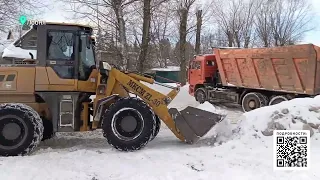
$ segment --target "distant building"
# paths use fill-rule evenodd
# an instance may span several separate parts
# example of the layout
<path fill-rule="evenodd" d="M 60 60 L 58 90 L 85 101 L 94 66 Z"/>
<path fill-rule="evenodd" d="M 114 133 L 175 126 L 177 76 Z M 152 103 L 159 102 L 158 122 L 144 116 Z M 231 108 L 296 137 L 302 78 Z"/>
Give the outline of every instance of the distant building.
<path fill-rule="evenodd" d="M 172 83 L 179 82 L 180 68 L 181 67 L 175 66 L 169 66 L 166 68 L 153 68 L 147 71 L 146 70 L 146 74 L 150 75 L 151 76 L 155 79 L 155 81 L 163 83 Z"/>

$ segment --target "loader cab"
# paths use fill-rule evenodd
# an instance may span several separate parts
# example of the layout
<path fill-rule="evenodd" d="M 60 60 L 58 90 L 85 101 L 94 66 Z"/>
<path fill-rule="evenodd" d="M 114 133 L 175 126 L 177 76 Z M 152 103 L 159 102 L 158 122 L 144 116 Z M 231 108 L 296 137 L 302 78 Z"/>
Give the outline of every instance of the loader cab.
<path fill-rule="evenodd" d="M 77 79 L 82 81 L 86 81 L 89 77 L 96 64 L 95 61 L 93 45 L 91 39 L 92 29 L 88 27 L 82 26 L 58 24 L 48 24 L 45 26 L 40 25 L 36 27 L 38 32 L 38 52 L 37 56 L 40 61 L 40 65 L 44 65 L 48 67 L 52 67 L 55 73 L 62 79 Z"/>
<path fill-rule="evenodd" d="M 60 80 L 61 79 L 60 83 L 65 84 L 67 83 L 61 81 L 65 80 L 74 81 L 74 80 L 83 81 L 87 81 L 96 65 L 94 49 L 94 41 L 92 38 L 92 29 L 83 25 L 59 23 L 47 23 L 44 25 L 35 25 L 14 43 L 14 46 L 20 50 L 20 57 L 23 51 L 23 58 L 19 59 L 15 58 L 16 62 L 24 60 L 25 58 L 34 59 L 35 65 L 40 66 L 51 67 Z M 54 76 L 47 75 L 49 78 Z M 59 82 L 54 83 L 59 85 Z M 51 82 L 54 82 L 53 78 Z"/>
<path fill-rule="evenodd" d="M 200 86 L 202 86 L 206 84 L 214 83 L 215 79 L 216 78 L 214 78 L 218 68 L 217 67 L 216 63 L 215 56 L 211 54 L 207 54 L 205 55 L 199 55 L 195 56 L 193 60 L 190 61 L 189 66 L 188 74 L 189 92 L 192 96 L 193 95 L 196 89 Z"/>

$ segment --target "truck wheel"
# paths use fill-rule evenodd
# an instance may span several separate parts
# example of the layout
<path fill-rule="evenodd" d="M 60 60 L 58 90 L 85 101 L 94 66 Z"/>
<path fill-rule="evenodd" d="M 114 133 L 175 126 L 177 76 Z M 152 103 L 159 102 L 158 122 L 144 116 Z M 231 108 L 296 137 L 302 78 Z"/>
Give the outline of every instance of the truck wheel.
<path fill-rule="evenodd" d="M 252 93 L 248 93 L 243 97 L 242 102 L 242 108 L 244 112 L 248 112 L 255 109 L 265 106 L 264 101 L 265 103 L 265 100 L 260 93 L 250 92 Z"/>
<path fill-rule="evenodd" d="M 152 141 L 158 134 L 160 130 L 161 125 L 161 121 L 157 115 L 155 115 L 155 117 L 156 125 L 154 134 L 150 141 Z"/>
<path fill-rule="evenodd" d="M 44 117 L 42 117 L 42 120 L 44 128 L 43 136 L 42 141 L 43 141 L 53 138 L 55 134 L 53 131 L 53 126 L 52 122 Z"/>
<path fill-rule="evenodd" d="M 275 96 L 271 97 L 271 99 L 269 103 L 269 106 L 277 104 L 283 101 L 288 101 L 288 100 L 285 96 L 279 95 L 281 96 Z"/>
<path fill-rule="evenodd" d="M 195 92 L 195 97 L 196 101 L 197 101 L 201 104 L 205 102 L 207 97 L 206 96 L 206 92 L 204 88 L 198 88 Z"/>
<path fill-rule="evenodd" d="M 261 93 L 256 93 L 262 101 L 262 106 L 260 107 L 267 106 L 268 106 L 268 101 L 269 103 L 268 97 L 264 95 Z"/>
<path fill-rule="evenodd" d="M 151 139 L 155 135 L 156 123 L 154 119 L 155 116 L 151 108 L 143 101 L 137 98 L 133 97 L 127 97 L 120 99 L 110 106 L 110 108 L 105 112 L 102 125 L 103 133 L 104 137 L 107 138 L 109 144 L 115 148 L 122 151 L 133 151 L 138 150 L 144 147 Z"/>
<path fill-rule="evenodd" d="M 43 134 L 44 127 L 43 126 L 42 120 L 37 112 L 30 107 L 23 104 L 2 104 L 0 107 L 0 156 L 12 156 L 25 155 L 33 151 L 38 145 L 41 141 Z"/>

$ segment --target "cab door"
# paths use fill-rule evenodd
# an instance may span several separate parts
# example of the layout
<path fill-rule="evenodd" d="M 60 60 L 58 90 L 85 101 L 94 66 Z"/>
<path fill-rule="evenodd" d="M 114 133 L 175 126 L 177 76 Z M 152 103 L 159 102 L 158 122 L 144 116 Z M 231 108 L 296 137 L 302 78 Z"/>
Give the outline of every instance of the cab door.
<path fill-rule="evenodd" d="M 189 82 L 191 85 L 195 85 L 200 82 L 202 78 L 201 69 L 201 61 L 199 61 L 195 60 L 197 61 L 192 61 L 190 65 L 189 74 Z"/>
<path fill-rule="evenodd" d="M 37 54 L 39 59 L 44 59 L 41 64 L 46 67 L 46 70 L 48 78 L 48 85 L 47 89 L 54 91 L 77 91 L 77 79 L 78 69 L 76 68 L 78 64 L 76 60 L 78 57 L 78 47 L 77 49 L 78 40 L 77 36 L 78 28 L 74 26 L 45 25 L 47 26 L 38 26 L 38 32 L 42 38 L 38 38 L 38 49 L 42 49 Z"/>
<path fill-rule="evenodd" d="M 78 80 L 77 85 L 78 83 L 78 90 L 84 92 L 96 92 L 96 83 L 98 75 L 98 71 L 96 69 L 96 63 L 94 53 L 94 48 L 91 37 L 90 32 L 82 31 L 80 31 L 79 44 L 79 53 Z"/>

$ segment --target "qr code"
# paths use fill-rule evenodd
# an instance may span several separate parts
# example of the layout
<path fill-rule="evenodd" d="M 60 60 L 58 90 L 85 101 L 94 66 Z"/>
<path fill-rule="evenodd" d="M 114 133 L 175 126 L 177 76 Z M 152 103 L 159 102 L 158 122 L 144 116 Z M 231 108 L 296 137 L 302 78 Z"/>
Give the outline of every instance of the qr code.
<path fill-rule="evenodd" d="M 274 159 L 274 169 L 279 170 L 304 170 L 310 167 L 310 130 L 275 130 L 273 134 L 274 142 L 274 151 L 273 155 Z"/>

